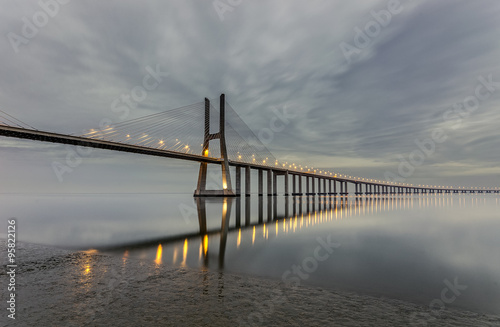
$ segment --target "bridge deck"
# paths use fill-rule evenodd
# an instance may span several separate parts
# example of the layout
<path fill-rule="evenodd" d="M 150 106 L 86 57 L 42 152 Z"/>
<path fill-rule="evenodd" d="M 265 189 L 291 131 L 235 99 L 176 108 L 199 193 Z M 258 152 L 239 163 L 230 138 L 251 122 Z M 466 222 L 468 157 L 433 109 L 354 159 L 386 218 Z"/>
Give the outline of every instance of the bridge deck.
<path fill-rule="evenodd" d="M 2 136 L 48 142 L 103 149 L 147 155 L 172 158 L 199 162 L 203 162 L 215 164 L 222 164 L 221 158 L 216 158 L 167 150 L 158 149 L 147 147 L 81 137 L 22 128 L 0 125 L 0 135 Z M 453 193 L 499 193 L 499 189 L 465 189 L 461 188 L 457 189 L 401 185 L 397 185 L 388 183 L 379 183 L 367 181 L 362 181 L 354 179 L 336 177 L 319 174 L 312 172 L 304 172 L 292 170 L 283 167 L 274 167 L 231 160 L 228 161 L 230 166 L 249 167 L 252 169 L 271 170 L 276 173 L 281 174 L 289 173 L 295 175 L 325 179 L 340 182 L 346 182 L 356 184 L 390 187 L 398 189 L 408 189 L 419 192 L 424 191 L 435 191 Z M 387 193 L 394 193 L 390 190 L 386 190 Z M 385 191 L 379 190 L 379 194 Z M 369 192 L 372 193 L 377 194 L 377 192 Z"/>

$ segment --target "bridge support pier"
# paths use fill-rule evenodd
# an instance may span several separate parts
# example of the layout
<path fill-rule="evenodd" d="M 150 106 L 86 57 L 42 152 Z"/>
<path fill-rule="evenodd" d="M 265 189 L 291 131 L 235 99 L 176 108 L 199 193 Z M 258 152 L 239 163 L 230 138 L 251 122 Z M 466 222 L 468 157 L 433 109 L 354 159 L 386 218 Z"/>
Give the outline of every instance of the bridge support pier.
<path fill-rule="evenodd" d="M 277 172 L 275 171 L 273 171 L 273 196 L 277 196 Z"/>
<path fill-rule="evenodd" d="M 267 195 L 272 197 L 273 193 L 272 177 L 273 173 L 272 170 L 268 169 L 270 170 L 267 170 Z"/>
<path fill-rule="evenodd" d="M 292 176 L 293 186 L 292 195 L 295 196 L 302 196 L 302 176 L 299 174 L 291 174 Z M 296 180 L 296 179 L 298 179 L 298 184 Z M 298 190 L 297 187 L 297 183 L 298 185 Z"/>
<path fill-rule="evenodd" d="M 240 166 L 236 166 L 235 169 L 235 176 L 236 182 L 235 180 L 236 186 L 235 195 L 237 196 L 241 196 L 241 168 Z"/>
<path fill-rule="evenodd" d="M 284 175 L 284 180 L 285 194 L 283 195 L 288 196 L 289 196 L 289 175 L 287 170 Z"/>
<path fill-rule="evenodd" d="M 251 167 L 247 166 L 245 168 L 245 196 L 250 196 L 251 190 L 251 173 L 250 168 Z"/>
<path fill-rule="evenodd" d="M 219 139 L 220 145 L 221 160 L 222 180 L 222 190 L 206 190 L 207 169 L 208 163 L 200 163 L 199 175 L 197 188 L 194 193 L 194 196 L 236 196 L 232 189 L 230 172 L 225 139 L 225 96 L 223 93 L 220 97 L 220 111 L 219 132 L 211 134 L 210 131 L 210 101 L 205 97 L 205 122 L 204 139 L 202 153 L 203 156 L 208 156 L 209 144 L 210 140 Z"/>
<path fill-rule="evenodd" d="M 264 170 L 260 169 L 258 171 L 258 194 L 259 196 L 263 196 L 263 171 Z"/>

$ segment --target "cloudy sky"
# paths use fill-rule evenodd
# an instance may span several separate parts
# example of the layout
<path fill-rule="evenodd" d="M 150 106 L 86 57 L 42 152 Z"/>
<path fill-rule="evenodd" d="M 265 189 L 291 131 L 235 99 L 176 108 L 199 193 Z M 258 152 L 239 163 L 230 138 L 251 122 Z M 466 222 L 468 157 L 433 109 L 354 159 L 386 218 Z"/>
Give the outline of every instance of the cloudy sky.
<path fill-rule="evenodd" d="M 378 179 L 394 178 L 416 184 L 498 186 L 500 182 L 500 113 L 498 109 L 500 101 L 500 2 L 493 0 L 469 1 L 350 1 L 187 1 L 88 1 L 84 2 L 55 0 L 29 1 L 0 0 L 0 43 L 0 109 L 41 130 L 79 134 L 107 119 L 114 123 L 202 101 L 204 97 L 214 98 L 224 91 L 232 106 L 256 134 L 269 127 L 278 112 L 288 114 L 283 130 L 275 133 L 267 145 L 277 158 L 347 174 Z M 64 164 L 72 147 L 16 140 L 2 137 L 0 163 L 1 192 L 8 192 L 193 191 L 197 175 L 197 165 L 169 159 L 151 158 L 99 150 L 87 155 L 59 181 L 52 167 L 55 161 Z M 159 71 L 159 83 L 149 90 L 146 97 L 134 103 L 128 115 L 112 109 L 114 101 L 141 85 L 151 69 Z"/>

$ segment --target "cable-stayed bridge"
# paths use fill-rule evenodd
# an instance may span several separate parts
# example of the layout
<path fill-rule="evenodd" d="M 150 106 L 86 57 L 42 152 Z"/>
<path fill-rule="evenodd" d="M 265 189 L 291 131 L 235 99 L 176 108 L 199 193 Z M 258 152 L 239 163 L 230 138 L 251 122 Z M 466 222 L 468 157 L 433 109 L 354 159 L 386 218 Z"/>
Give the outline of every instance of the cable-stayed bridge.
<path fill-rule="evenodd" d="M 198 182 L 194 196 L 249 196 L 251 192 L 251 170 L 258 170 L 258 195 L 278 195 L 278 177 L 283 176 L 284 195 L 349 195 L 348 184 L 354 185 L 355 195 L 368 194 L 461 193 L 500 193 L 500 188 L 458 187 L 405 184 L 343 175 L 330 171 L 278 161 L 226 101 L 223 93 L 219 101 L 219 108 L 214 107 L 207 98 L 202 102 L 134 119 L 97 129 L 92 129 L 80 136 L 67 135 L 38 130 L 8 114 L 0 110 L 0 135 L 9 137 L 134 153 L 200 162 Z M 211 190 L 207 188 L 207 170 L 209 164 L 220 165 L 222 173 L 221 189 Z M 230 167 L 235 167 L 234 179 L 231 178 Z M 242 169 L 244 173 L 244 191 L 242 187 Z M 265 173 L 267 182 L 263 183 Z M 216 143 L 211 146 L 211 140 Z"/>

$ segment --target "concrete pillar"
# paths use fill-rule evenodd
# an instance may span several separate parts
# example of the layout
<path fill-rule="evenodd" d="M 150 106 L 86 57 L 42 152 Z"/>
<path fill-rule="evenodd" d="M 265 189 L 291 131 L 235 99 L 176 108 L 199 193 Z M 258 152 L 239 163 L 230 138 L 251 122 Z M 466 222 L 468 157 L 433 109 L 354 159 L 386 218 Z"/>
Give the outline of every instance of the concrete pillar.
<path fill-rule="evenodd" d="M 297 190 L 296 189 L 296 176 L 295 174 L 291 174 L 292 178 L 292 195 L 295 195 Z"/>
<path fill-rule="evenodd" d="M 273 172 L 273 195 L 276 196 L 277 194 L 277 173 L 275 172 Z"/>
<path fill-rule="evenodd" d="M 287 170 L 284 175 L 284 179 L 285 179 L 284 183 L 285 189 L 285 196 L 289 196 L 289 175 Z"/>
<path fill-rule="evenodd" d="M 323 182 L 323 194 L 326 195 L 327 194 L 326 187 L 326 180 L 324 177 Z"/>
<path fill-rule="evenodd" d="M 315 178 L 313 175 L 312 180 L 312 192 L 314 196 L 316 194 L 315 185 Z"/>
<path fill-rule="evenodd" d="M 310 177 L 308 176 L 306 176 L 306 195 L 309 195 L 310 193 L 310 185 L 309 187 L 310 181 Z"/>
<path fill-rule="evenodd" d="M 260 169 L 258 171 L 258 195 L 261 196 L 263 195 L 263 171 L 264 170 Z"/>
<path fill-rule="evenodd" d="M 251 179 L 250 166 L 246 166 L 245 169 L 245 194 L 246 196 L 250 196 L 251 187 L 250 182 L 251 184 L 250 179 Z"/>
<path fill-rule="evenodd" d="M 270 196 L 272 195 L 272 174 L 273 176 L 272 170 L 267 170 L 267 195 Z"/>
<path fill-rule="evenodd" d="M 236 166 L 236 196 L 240 196 L 241 194 L 241 168 L 240 166 Z"/>
<path fill-rule="evenodd" d="M 300 195 L 303 195 L 302 190 L 302 181 L 303 177 L 302 175 L 298 175 L 299 181 L 299 191 Z"/>

